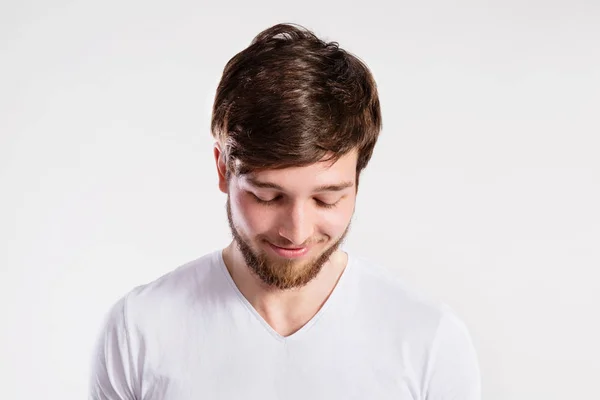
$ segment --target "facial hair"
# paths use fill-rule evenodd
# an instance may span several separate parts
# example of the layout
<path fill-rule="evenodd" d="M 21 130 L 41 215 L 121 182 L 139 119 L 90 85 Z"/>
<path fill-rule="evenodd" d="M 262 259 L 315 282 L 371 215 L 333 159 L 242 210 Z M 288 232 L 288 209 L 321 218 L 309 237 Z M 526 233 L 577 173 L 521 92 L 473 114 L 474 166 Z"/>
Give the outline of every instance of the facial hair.
<path fill-rule="evenodd" d="M 305 265 L 298 265 L 297 261 L 289 259 L 283 259 L 275 261 L 270 259 L 262 252 L 258 252 L 253 249 L 245 238 L 243 238 L 233 221 L 229 196 L 228 195 L 226 206 L 229 225 L 233 238 L 248 268 L 264 283 L 270 287 L 281 290 L 286 290 L 303 287 L 318 275 L 324 265 L 343 242 L 350 228 L 349 223 L 344 232 L 336 242 L 324 251 L 315 259 L 310 261 Z"/>

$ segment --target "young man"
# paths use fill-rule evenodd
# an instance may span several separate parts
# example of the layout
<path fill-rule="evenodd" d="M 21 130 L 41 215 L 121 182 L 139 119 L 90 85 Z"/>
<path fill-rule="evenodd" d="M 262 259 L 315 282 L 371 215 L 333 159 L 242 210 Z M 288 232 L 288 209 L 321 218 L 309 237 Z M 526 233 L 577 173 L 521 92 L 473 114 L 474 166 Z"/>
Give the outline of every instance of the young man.
<path fill-rule="evenodd" d="M 250 46 L 232 58 L 226 66 L 214 102 L 212 132 L 215 139 L 214 155 L 220 190 L 227 195 L 226 209 L 233 240 L 227 247 L 201 257 L 148 284 L 135 288 L 115 304 L 109 314 L 94 360 L 90 399 L 120 399 L 205 399 L 317 399 L 474 400 L 480 398 L 479 374 L 475 352 L 465 326 L 447 307 L 425 301 L 392 278 L 386 270 L 342 251 L 339 247 L 347 233 L 354 210 L 360 174 L 370 160 L 382 124 L 375 81 L 365 64 L 333 43 L 326 43 L 305 29 L 290 25 L 277 25 L 259 33 Z"/>

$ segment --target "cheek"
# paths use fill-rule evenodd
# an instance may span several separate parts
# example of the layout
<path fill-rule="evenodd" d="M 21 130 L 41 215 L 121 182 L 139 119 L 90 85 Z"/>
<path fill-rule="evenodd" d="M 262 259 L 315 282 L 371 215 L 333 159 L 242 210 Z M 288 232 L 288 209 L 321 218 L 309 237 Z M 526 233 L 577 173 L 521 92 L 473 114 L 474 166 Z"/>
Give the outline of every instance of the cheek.
<path fill-rule="evenodd" d="M 344 202 L 334 209 L 315 209 L 313 216 L 313 223 L 316 235 L 320 236 L 325 235 L 329 236 L 331 238 L 335 238 L 343 234 L 351 220 L 354 207 L 352 202 Z"/>
<path fill-rule="evenodd" d="M 274 213 L 266 208 L 261 206 L 245 196 L 238 196 L 235 200 L 236 213 L 233 209 L 235 223 L 246 232 L 252 236 L 268 232 L 270 227 L 272 226 L 272 222 L 275 218 Z"/>
<path fill-rule="evenodd" d="M 329 230 L 334 236 L 338 236 L 342 234 L 349 224 L 352 217 L 353 211 L 353 206 L 350 204 L 341 207 L 335 211 L 324 211 L 322 219 L 322 224 L 323 228 Z"/>

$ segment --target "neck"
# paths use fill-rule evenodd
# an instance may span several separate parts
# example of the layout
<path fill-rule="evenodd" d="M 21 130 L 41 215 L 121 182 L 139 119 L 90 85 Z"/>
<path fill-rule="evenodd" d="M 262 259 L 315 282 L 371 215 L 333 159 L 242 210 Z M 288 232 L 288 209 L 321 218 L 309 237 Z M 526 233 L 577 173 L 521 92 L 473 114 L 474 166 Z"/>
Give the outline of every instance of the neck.
<path fill-rule="evenodd" d="M 274 330 L 283 336 L 288 336 L 301 328 L 318 312 L 329 297 L 335 287 L 347 264 L 347 254 L 340 250 L 333 253 L 316 277 L 303 287 L 285 290 L 269 287 L 252 272 L 245 262 L 234 241 L 223 250 L 223 258 L 227 268 L 234 282 L 240 291 L 253 307 Z"/>

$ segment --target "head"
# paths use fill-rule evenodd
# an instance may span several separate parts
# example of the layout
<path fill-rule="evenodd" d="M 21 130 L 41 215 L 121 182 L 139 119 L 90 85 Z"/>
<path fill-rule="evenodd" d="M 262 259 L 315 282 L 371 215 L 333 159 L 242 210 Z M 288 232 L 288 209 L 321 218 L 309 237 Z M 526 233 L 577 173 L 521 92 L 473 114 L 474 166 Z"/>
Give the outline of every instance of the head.
<path fill-rule="evenodd" d="M 358 58 L 343 50 L 334 42 L 324 42 L 306 29 L 281 23 L 261 32 L 246 49 L 237 54 L 227 63 L 215 97 L 211 127 L 216 142 L 214 151 L 221 191 L 228 194 L 227 213 L 233 237 L 248 266 L 265 283 L 275 288 L 286 289 L 303 286 L 316 276 L 342 242 L 348 231 L 354 210 L 360 174 L 369 162 L 381 128 L 381 116 L 376 86 L 370 71 Z M 292 257 L 277 251 L 277 247 L 307 249 L 302 256 Z"/>

